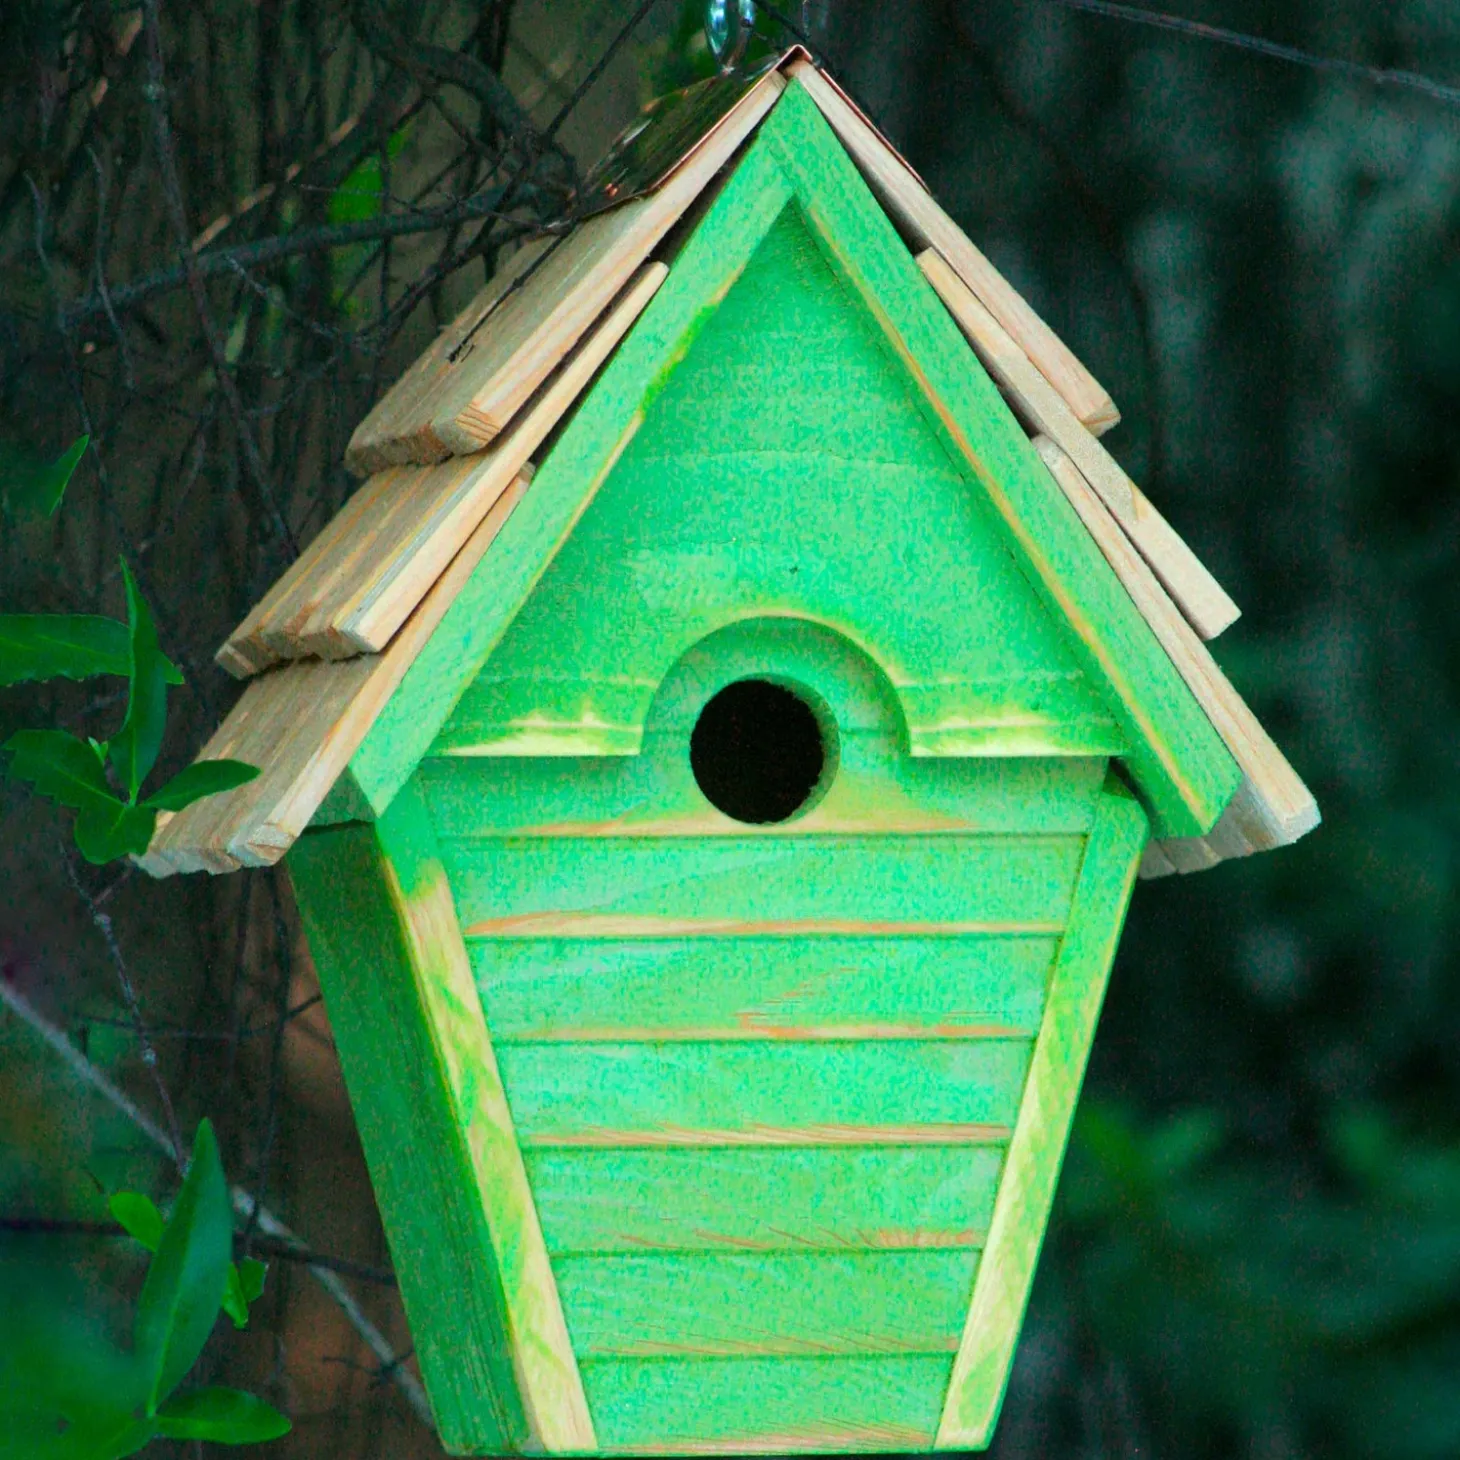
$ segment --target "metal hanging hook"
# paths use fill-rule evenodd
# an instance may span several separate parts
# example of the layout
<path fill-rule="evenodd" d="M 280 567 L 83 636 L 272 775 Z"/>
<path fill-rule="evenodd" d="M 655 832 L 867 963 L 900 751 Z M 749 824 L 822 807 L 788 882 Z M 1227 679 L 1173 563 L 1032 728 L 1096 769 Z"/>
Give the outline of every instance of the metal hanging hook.
<path fill-rule="evenodd" d="M 722 70 L 731 70 L 742 58 L 753 32 L 755 19 L 755 0 L 707 0 L 705 26 L 706 39 L 712 54 Z"/>

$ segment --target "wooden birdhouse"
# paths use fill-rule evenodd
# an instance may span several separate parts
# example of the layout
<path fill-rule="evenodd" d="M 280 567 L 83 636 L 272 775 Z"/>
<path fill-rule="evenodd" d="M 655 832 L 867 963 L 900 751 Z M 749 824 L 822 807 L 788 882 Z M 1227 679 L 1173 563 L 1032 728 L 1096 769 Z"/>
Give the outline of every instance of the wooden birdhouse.
<path fill-rule="evenodd" d="M 1134 880 L 1290 843 L 1318 821 L 1314 802 L 1203 647 L 1237 609 L 1095 439 L 1118 418 L 1109 398 L 942 212 L 908 167 L 802 51 L 753 77 L 726 77 L 666 102 L 604 166 L 578 225 L 523 249 L 359 426 L 347 460 L 367 481 L 220 651 L 248 688 L 204 753 L 261 764 L 259 780 L 165 820 L 145 863 L 154 873 L 288 861 L 443 1441 L 458 1453 L 734 1453 L 981 1448 L 992 1435 L 1114 949 Z"/>

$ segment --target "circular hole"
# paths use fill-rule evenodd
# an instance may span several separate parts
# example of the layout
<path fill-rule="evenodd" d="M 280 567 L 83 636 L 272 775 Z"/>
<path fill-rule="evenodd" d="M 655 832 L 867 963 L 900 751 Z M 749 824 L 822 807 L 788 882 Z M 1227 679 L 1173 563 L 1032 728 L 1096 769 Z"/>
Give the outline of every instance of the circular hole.
<path fill-rule="evenodd" d="M 731 683 L 712 697 L 703 709 L 690 738 L 690 760 L 695 779 L 707 799 L 730 818 L 752 825 L 784 822 L 805 806 L 819 785 L 828 759 L 820 725 L 811 707 L 793 691 L 767 680 L 751 679 Z"/>

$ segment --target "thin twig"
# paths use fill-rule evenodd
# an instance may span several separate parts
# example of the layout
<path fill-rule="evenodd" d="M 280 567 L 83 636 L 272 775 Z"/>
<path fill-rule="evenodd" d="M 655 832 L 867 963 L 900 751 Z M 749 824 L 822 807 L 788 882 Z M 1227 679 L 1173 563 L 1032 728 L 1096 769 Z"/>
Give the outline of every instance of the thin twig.
<path fill-rule="evenodd" d="M 1251 34 L 1108 0 L 1044 0 L 1045 4 L 1166 30 L 1193 38 L 1207 40 L 1320 71 L 1364 81 L 1380 87 L 1394 87 L 1415 90 L 1448 105 L 1460 105 L 1460 89 L 1409 70 L 1377 67 L 1348 59 L 1321 55 Z"/>
<path fill-rule="evenodd" d="M 252 1236 L 245 1251 L 243 1234 L 234 1234 L 235 1257 L 255 1255 L 327 1270 L 382 1286 L 397 1286 L 397 1279 L 392 1271 L 332 1255 L 315 1252 L 278 1239 Z M 131 1235 L 119 1223 L 102 1220 L 86 1220 L 0 1217 L 0 1231 L 9 1235 L 64 1236 L 88 1236 L 106 1238 L 122 1238 Z"/>
<path fill-rule="evenodd" d="M 488 218 L 506 218 L 499 210 L 503 189 L 499 188 L 460 201 L 416 212 L 300 230 L 225 249 L 210 249 L 194 256 L 190 273 L 200 279 L 273 263 L 284 259 L 398 237 L 447 229 L 457 224 Z M 111 308 L 121 312 L 189 284 L 190 268 L 180 264 L 162 268 L 110 290 Z M 65 307 L 63 318 L 68 325 L 106 313 L 106 303 L 94 292 Z"/>
<path fill-rule="evenodd" d="M 197 266 L 178 171 L 167 101 L 159 0 L 142 0 L 147 56 L 147 80 L 142 90 L 152 115 L 154 143 L 163 187 L 164 201 L 182 261 L 182 267 L 219 388 L 232 415 L 247 473 L 253 488 L 256 506 L 292 559 L 298 555 L 299 546 L 280 509 L 228 361 Z"/>
<path fill-rule="evenodd" d="M 180 1171 L 185 1167 L 184 1142 L 174 1107 L 158 1059 L 157 1053 L 144 1020 L 139 999 L 109 915 L 99 906 L 82 881 L 69 848 L 62 843 L 61 856 L 71 886 L 85 905 L 93 924 L 102 936 L 119 982 L 143 1063 L 153 1079 L 167 1124 L 172 1157 Z"/>
<path fill-rule="evenodd" d="M 159 1125 L 69 1041 L 64 1032 L 39 1013 L 10 982 L 0 977 L 0 1002 L 30 1026 L 66 1064 L 76 1077 L 97 1092 L 122 1113 L 162 1152 L 171 1155 L 170 1139 Z M 368 1316 L 337 1273 L 323 1266 L 307 1264 L 310 1273 L 342 1311 L 402 1392 L 414 1412 L 430 1429 L 435 1427 L 428 1400 L 423 1387 Z M 306 1253 L 310 1247 L 266 1208 L 256 1212 L 257 1227 L 266 1235 Z M 230 1195 L 235 1212 L 243 1217 L 253 1210 L 253 1196 L 242 1187 L 233 1186 Z"/>

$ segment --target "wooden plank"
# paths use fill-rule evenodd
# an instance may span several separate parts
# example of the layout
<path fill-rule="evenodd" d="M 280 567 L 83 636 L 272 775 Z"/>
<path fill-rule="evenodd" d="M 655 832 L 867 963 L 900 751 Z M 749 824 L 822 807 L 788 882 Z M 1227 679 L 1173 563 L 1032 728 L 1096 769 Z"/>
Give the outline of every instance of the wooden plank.
<path fill-rule="evenodd" d="M 1057 444 L 1045 438 L 1035 441 L 1039 454 L 1077 511 L 1238 764 L 1244 780 L 1214 830 L 1207 838 L 1161 841 L 1148 854 L 1147 875 L 1161 875 L 1167 870 L 1200 870 L 1228 857 L 1241 856 L 1290 844 L 1314 828 L 1320 819 L 1316 801 L 1140 556 L 1133 552 L 1109 513 L 1076 464 Z"/>
<path fill-rule="evenodd" d="M 809 1034 L 878 1026 L 886 1037 L 969 1037 L 968 1030 L 1030 1032 L 1037 1029 L 1058 944 L 1056 935 L 950 938 L 687 939 L 598 941 L 471 939 L 467 947 L 494 1039 L 499 1045 L 520 1040 L 559 1041 L 634 1036 L 670 1040 L 747 1037 L 805 1039 Z"/>
<path fill-rule="evenodd" d="M 1029 361 L 1021 349 L 939 253 L 931 249 L 919 254 L 917 262 L 982 362 L 1007 395 L 1016 412 L 1031 430 L 1055 441 L 1071 457 L 1202 638 L 1214 639 L 1241 615 L 1239 609 L 1207 569 Z"/>
<path fill-rule="evenodd" d="M 795 1127 L 758 1124 L 736 1127 L 662 1125 L 649 1130 L 600 1127 L 549 1131 L 522 1138 L 523 1148 L 589 1150 L 593 1149 L 650 1150 L 742 1148 L 922 1147 L 927 1146 L 972 1147 L 1005 1144 L 1012 1134 L 1009 1125 L 963 1122 L 908 1124 L 850 1124 L 820 1123 Z"/>
<path fill-rule="evenodd" d="M 795 1131 L 809 1128 L 965 1126 L 1006 1127 L 1014 1122 L 1029 1055 L 1028 1040 L 955 1042 L 872 1042 L 853 1044 L 675 1044 L 509 1045 L 498 1050 L 501 1073 L 524 1145 L 561 1144 L 569 1140 L 606 1143 L 608 1131 L 624 1137 L 668 1131 Z"/>
<path fill-rule="evenodd" d="M 668 272 L 661 263 L 643 267 L 602 319 L 522 411 L 510 430 L 487 450 L 433 467 L 394 468 L 376 475 L 359 490 L 367 508 L 356 511 L 354 501 L 326 527 L 218 651 L 218 661 L 235 676 L 248 676 L 280 660 L 314 657 L 334 659 L 383 650 L 492 507 L 520 475 L 531 476 L 529 459 L 571 406 L 642 311 Z"/>
<path fill-rule="evenodd" d="M 1067 934 L 1055 972 L 1044 1019 L 1034 1051 L 986 1245 L 937 1433 L 938 1449 L 982 1449 L 988 1445 L 1003 1396 L 1109 974 L 1136 872 L 1149 830 L 1148 818 L 1130 793 L 1112 777 L 1104 807 L 1091 837 Z"/>
<path fill-rule="evenodd" d="M 263 774 L 243 787 L 199 801 L 179 813 L 159 815 L 155 838 L 139 864 L 154 876 L 203 870 L 218 872 L 274 864 L 301 834 L 367 734 L 373 722 L 435 630 L 528 486 L 521 476 L 499 500 L 384 653 L 338 663 L 306 661 L 276 669 L 252 681 L 224 723 L 205 746 L 198 759 L 236 758 L 262 767 Z"/>
<path fill-rule="evenodd" d="M 955 1353 L 979 1258 L 973 1249 L 901 1251 L 600 1254 L 556 1258 L 553 1266 L 579 1362 L 618 1358 L 702 1358 Z"/>
<path fill-rule="evenodd" d="M 419 778 L 441 836 L 633 837 L 784 836 L 784 826 L 753 827 L 730 821 L 708 804 L 681 758 L 688 726 L 647 732 L 638 755 L 574 759 L 570 776 L 559 759 L 546 757 L 434 756 L 421 763 Z M 936 835 L 982 833 L 1082 834 L 1087 832 L 1105 773 L 1104 758 L 912 758 L 890 733 L 884 738 L 850 729 L 839 710 L 837 777 L 821 802 L 795 822 L 798 837 L 884 833 Z"/>
<path fill-rule="evenodd" d="M 654 193 L 582 222 L 564 237 L 535 245 L 527 258 L 513 264 L 509 281 L 492 281 L 384 397 L 357 428 L 346 454 L 347 467 L 361 476 L 394 464 L 431 462 L 479 450 L 503 430 L 527 400 L 761 120 L 786 85 L 782 77 L 771 71 L 745 96 L 685 162 Z"/>
<path fill-rule="evenodd" d="M 843 93 L 808 61 L 797 61 L 788 68 L 788 74 L 802 85 L 827 119 L 869 185 L 917 251 L 934 246 L 1015 341 L 1026 356 L 1087 429 L 1099 435 L 1119 422 L 1120 413 L 1103 387 L 947 215 L 915 175 Z"/>
<path fill-rule="evenodd" d="M 977 932 L 987 925 L 1062 926 L 1079 865 L 1083 838 L 971 837 L 925 838 L 641 839 L 614 841 L 539 839 L 445 840 L 441 844 L 464 924 L 472 936 L 569 935 L 584 931 L 573 923 L 544 926 L 534 920 L 547 913 L 599 919 L 600 936 L 619 936 L 618 919 L 655 919 L 662 935 L 672 935 L 675 923 L 726 933 L 743 923 L 742 935 L 754 935 L 756 924 L 787 936 L 811 919 L 830 932 L 875 933 L 883 920 L 900 929 L 935 923 Z"/>
<path fill-rule="evenodd" d="M 374 1191 L 393 1253 L 403 1302 L 443 1443 L 455 1451 L 497 1453 L 519 1450 L 531 1433 L 513 1368 L 494 1248 L 449 1083 L 429 1031 L 421 984 L 428 972 L 414 965 L 419 951 L 408 938 L 386 858 L 371 826 L 353 825 L 314 832 L 297 843 L 288 862 L 291 879 L 322 988 Z"/>
<path fill-rule="evenodd" d="M 1204 835 L 1215 823 L 1240 781 L 1238 769 L 1063 496 L 1050 486 L 1027 439 L 983 370 L 969 370 L 966 340 L 930 290 L 881 211 L 868 205 L 866 188 L 811 101 L 793 86 L 764 126 L 750 160 L 761 147 L 772 153 L 794 185 L 799 203 L 840 277 L 879 322 L 889 349 L 901 360 L 953 459 L 963 461 L 1003 525 L 1011 547 L 1048 602 L 1068 626 L 1082 661 L 1104 686 L 1132 740 L 1124 760 L 1158 816 L 1164 835 Z"/>
<path fill-rule="evenodd" d="M 596 1443 L 579 1372 L 516 1136 L 516 1130 L 466 954 L 449 886 L 425 809 L 414 789 L 399 798 L 374 827 L 384 859 L 386 880 L 410 949 L 422 1019 L 431 1036 L 469 1162 L 471 1190 L 483 1210 L 495 1255 L 510 1351 L 532 1442 L 550 1453 L 594 1448 Z M 397 1134 L 408 1142 L 418 1138 L 414 1126 Z M 367 963 L 356 970 L 357 978 L 371 971 Z"/>
<path fill-rule="evenodd" d="M 853 1453 L 925 1450 L 930 1446 L 951 1361 L 946 1355 L 866 1358 L 604 1361 L 584 1364 L 585 1383 L 604 1451 L 635 1455 L 772 1454 L 806 1452 Z"/>
<path fill-rule="evenodd" d="M 526 1165 L 550 1254 L 676 1250 L 776 1251 L 801 1249 L 902 1250 L 981 1248 L 991 1214 L 1004 1151 L 998 1145 L 922 1147 L 761 1147 L 529 1150 Z"/>

